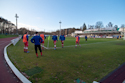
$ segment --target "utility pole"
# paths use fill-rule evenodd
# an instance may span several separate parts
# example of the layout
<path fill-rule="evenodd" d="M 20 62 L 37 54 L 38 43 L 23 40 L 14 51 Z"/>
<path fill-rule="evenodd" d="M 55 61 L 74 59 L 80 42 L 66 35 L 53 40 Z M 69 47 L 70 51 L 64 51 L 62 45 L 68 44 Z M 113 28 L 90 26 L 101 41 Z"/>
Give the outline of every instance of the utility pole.
<path fill-rule="evenodd" d="M 16 34 L 18 34 L 17 25 L 17 18 L 18 18 L 20 17 L 16 15 L 18 14 L 15 15 L 16 19 Z"/>
<path fill-rule="evenodd" d="M 62 22 L 60 20 L 59 24 L 60 22 L 60 36 L 61 34 L 61 24 Z"/>

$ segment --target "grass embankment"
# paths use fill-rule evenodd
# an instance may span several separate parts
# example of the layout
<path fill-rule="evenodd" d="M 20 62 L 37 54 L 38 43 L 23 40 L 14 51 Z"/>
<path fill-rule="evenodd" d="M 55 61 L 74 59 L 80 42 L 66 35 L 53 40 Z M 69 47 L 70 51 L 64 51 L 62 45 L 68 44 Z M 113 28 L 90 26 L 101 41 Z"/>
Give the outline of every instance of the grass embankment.
<path fill-rule="evenodd" d="M 84 38 L 81 38 L 80 43 L 83 44 L 80 48 L 79 45 L 77 48 L 73 47 L 66 47 L 55 50 L 53 49 L 46 50 L 48 49 L 43 50 L 43 55 L 45 55 L 41 57 L 39 52 L 39 58 L 36 58 L 35 52 L 34 50 L 34 46 L 30 41 L 29 44 L 29 49 L 30 53 L 24 53 L 23 50 L 23 45 L 22 40 L 19 41 L 16 46 L 12 46 L 12 44 L 8 49 L 8 54 L 11 60 L 14 64 L 21 72 L 25 72 L 29 71 L 29 73 L 33 73 L 35 71 L 30 71 L 30 69 L 32 69 L 36 68 L 36 70 L 42 70 L 38 73 L 35 73 L 31 75 L 29 74 L 30 75 L 29 80 L 33 82 L 34 83 L 73 83 L 75 79 L 79 78 L 83 80 L 87 83 L 92 83 L 93 80 L 99 81 L 102 78 L 115 69 L 119 66 L 124 62 L 125 62 L 125 51 L 124 53 L 125 45 L 125 41 L 121 40 L 111 39 L 89 39 L 87 40 L 89 41 L 85 42 Z M 64 46 L 68 46 L 76 44 L 75 43 L 75 38 L 66 38 L 66 41 L 64 42 Z M 61 44 L 59 40 L 57 43 L 57 47 L 61 47 Z M 50 43 L 50 47 L 53 47 L 53 44 L 51 40 Z M 47 39 L 46 41 L 45 46 L 47 46 Z"/>
<path fill-rule="evenodd" d="M 0 38 L 6 38 L 13 37 L 17 37 L 19 35 L 4 35 L 0 34 Z"/>

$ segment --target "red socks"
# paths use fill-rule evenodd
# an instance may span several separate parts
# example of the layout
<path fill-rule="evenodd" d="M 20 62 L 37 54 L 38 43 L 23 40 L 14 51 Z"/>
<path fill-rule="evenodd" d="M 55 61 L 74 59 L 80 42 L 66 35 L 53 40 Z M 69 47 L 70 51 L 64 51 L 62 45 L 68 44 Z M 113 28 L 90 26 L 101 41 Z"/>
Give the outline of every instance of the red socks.
<path fill-rule="evenodd" d="M 37 58 L 38 56 L 38 54 L 36 53 Z"/>
<path fill-rule="evenodd" d="M 37 59 L 38 57 L 38 53 L 36 53 Z M 42 53 L 41 51 L 41 55 L 42 57 Z"/>
<path fill-rule="evenodd" d="M 25 48 L 24 51 L 25 53 Z"/>
<path fill-rule="evenodd" d="M 62 46 L 63 48 L 63 44 L 62 42 Z"/>
<path fill-rule="evenodd" d="M 41 55 L 42 57 L 42 53 L 41 51 Z"/>

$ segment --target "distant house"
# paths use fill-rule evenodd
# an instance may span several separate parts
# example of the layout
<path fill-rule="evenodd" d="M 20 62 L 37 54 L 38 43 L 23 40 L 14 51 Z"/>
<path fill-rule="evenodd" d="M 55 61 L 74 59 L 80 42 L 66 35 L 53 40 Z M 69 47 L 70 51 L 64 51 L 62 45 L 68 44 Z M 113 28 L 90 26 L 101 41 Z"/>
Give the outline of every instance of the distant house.
<path fill-rule="evenodd" d="M 119 28 L 118 31 L 122 33 L 120 34 L 125 37 L 125 27 L 123 28 Z"/>
<path fill-rule="evenodd" d="M 83 34 L 83 31 L 79 30 L 74 31 L 76 32 L 71 33 L 71 37 L 72 35 L 74 37 L 76 34 L 81 35 Z"/>

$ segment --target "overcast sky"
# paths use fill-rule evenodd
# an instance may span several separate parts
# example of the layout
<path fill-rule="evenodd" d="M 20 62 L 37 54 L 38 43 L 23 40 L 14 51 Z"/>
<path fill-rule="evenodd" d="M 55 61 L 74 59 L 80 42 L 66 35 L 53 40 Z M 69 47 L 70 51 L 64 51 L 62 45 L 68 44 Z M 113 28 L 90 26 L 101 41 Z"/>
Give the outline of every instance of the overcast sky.
<path fill-rule="evenodd" d="M 59 21 L 61 21 L 62 22 L 61 27 L 62 29 L 71 27 L 80 28 L 83 24 L 84 22 L 88 27 L 88 23 L 90 25 L 95 25 L 97 21 L 102 21 L 104 26 L 105 26 L 110 22 L 114 23 L 112 24 L 114 25 L 118 25 L 119 28 L 122 25 L 120 24 L 125 24 L 125 0 L 0 0 L 0 16 L 10 21 L 15 24 L 16 22 L 15 18 L 15 14 L 17 13 L 19 17 L 18 20 L 18 28 L 23 27 L 29 28 L 30 30 L 33 29 L 40 31 L 54 31 L 60 28 Z"/>

